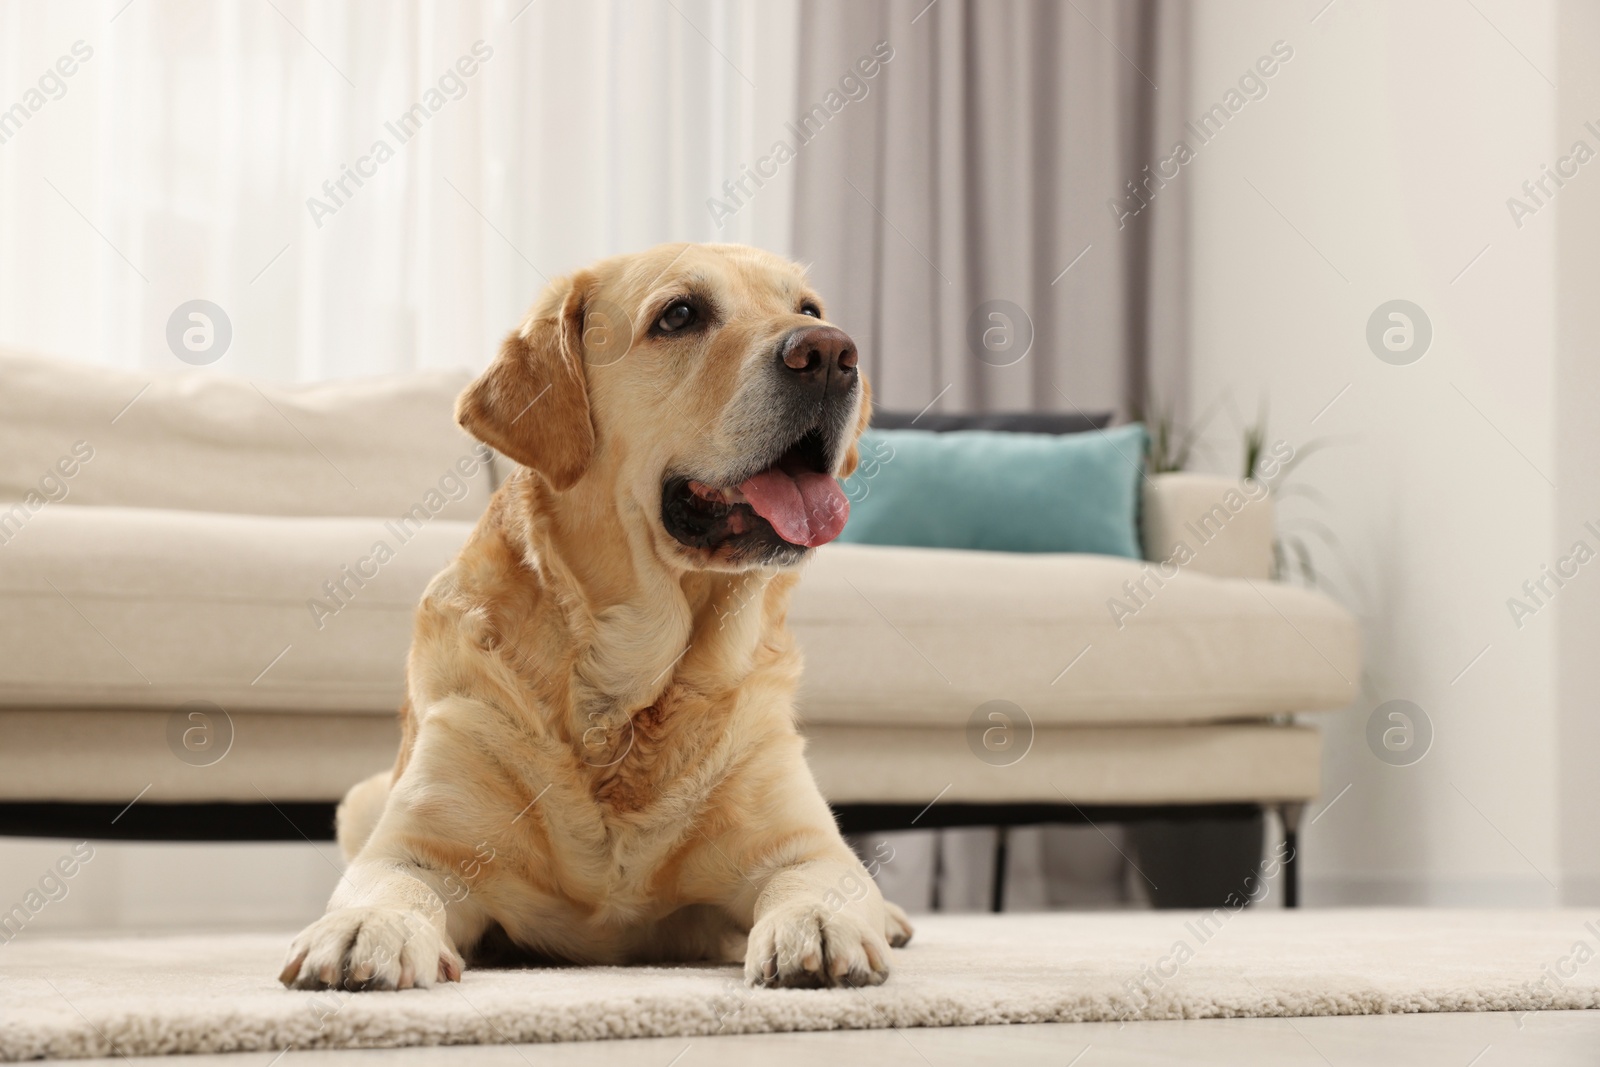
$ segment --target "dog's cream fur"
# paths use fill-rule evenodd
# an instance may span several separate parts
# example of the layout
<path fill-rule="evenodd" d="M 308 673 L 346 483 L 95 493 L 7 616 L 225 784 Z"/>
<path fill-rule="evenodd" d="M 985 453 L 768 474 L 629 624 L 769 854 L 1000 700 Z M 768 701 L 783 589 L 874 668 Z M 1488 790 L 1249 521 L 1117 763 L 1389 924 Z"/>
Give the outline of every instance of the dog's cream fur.
<path fill-rule="evenodd" d="M 418 609 L 397 767 L 353 787 L 339 810 L 339 842 L 351 862 L 324 915 L 294 939 L 281 980 L 296 987 L 402 988 L 458 978 L 467 961 L 510 950 L 568 962 L 742 961 L 747 981 L 772 985 L 862 985 L 886 979 L 890 952 L 912 933 L 902 911 L 886 902 L 839 833 L 804 761 L 793 706 L 801 659 L 784 621 L 795 572 L 743 564 L 679 544 L 661 525 L 662 478 L 669 469 L 732 470 L 763 430 L 760 377 L 781 337 L 810 322 L 798 308 L 817 301 L 798 266 L 748 247 L 675 245 L 610 260 L 551 284 L 485 375 L 462 395 L 456 414 L 467 430 L 523 466 L 501 486 L 459 557 L 430 584 Z M 689 288 L 709 294 L 720 313 L 715 328 L 666 344 L 648 331 L 662 304 Z M 849 474 L 868 409 L 864 378 L 848 447 L 835 474 Z"/>

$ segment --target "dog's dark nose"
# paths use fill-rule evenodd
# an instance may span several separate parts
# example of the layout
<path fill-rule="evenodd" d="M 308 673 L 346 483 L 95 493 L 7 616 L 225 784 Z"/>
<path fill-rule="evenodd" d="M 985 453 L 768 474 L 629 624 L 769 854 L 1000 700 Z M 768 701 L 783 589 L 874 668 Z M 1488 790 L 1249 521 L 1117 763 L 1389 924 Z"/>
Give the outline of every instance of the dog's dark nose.
<path fill-rule="evenodd" d="M 817 325 L 796 330 L 786 338 L 780 350 L 780 359 L 784 368 L 793 375 L 809 381 L 826 382 L 832 378 L 854 377 L 858 359 L 857 350 L 849 336 L 837 327 L 825 325 Z"/>

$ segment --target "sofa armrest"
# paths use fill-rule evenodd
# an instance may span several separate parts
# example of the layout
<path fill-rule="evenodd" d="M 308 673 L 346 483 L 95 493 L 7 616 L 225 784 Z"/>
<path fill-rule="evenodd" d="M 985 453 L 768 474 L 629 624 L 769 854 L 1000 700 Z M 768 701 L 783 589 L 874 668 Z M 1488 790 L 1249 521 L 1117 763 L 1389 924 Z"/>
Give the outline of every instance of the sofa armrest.
<path fill-rule="evenodd" d="M 1141 529 L 1145 559 L 1156 562 L 1171 560 L 1185 569 L 1220 577 L 1267 579 L 1272 574 L 1275 527 L 1273 501 L 1262 483 L 1200 473 L 1176 472 L 1153 475 L 1145 480 L 1143 487 Z"/>

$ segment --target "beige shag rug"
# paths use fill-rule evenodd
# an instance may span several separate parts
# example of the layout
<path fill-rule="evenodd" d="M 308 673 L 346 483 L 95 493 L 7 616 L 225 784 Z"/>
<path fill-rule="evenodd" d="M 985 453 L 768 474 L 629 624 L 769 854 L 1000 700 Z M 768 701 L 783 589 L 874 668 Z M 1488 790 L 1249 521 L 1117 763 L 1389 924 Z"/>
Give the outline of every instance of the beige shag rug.
<path fill-rule="evenodd" d="M 1211 913 L 1168 912 L 922 917 L 912 946 L 894 953 L 895 973 L 882 988 L 845 991 L 752 991 L 731 967 L 469 970 L 461 983 L 399 993 L 338 994 L 285 991 L 275 980 L 289 935 L 91 939 L 19 939 L 0 947 L 0 1058 L 15 1059 L 550 1041 L 749 1032 L 1140 1019 L 1589 1008 L 1600 1006 L 1600 914 L 1564 911 L 1309 910 Z"/>

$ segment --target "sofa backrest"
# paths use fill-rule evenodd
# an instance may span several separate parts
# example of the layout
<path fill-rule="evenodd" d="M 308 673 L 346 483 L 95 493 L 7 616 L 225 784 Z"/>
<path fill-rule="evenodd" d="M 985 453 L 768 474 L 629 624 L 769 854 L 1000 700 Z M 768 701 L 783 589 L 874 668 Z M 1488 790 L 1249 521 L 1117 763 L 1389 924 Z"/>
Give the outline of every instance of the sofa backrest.
<path fill-rule="evenodd" d="M 430 371 L 300 386 L 259 383 L 210 371 L 155 372 L 129 371 L 0 352 L 0 502 L 35 501 L 290 516 L 400 516 L 423 506 L 431 517 L 473 520 L 483 511 L 493 487 L 487 450 L 462 432 L 453 421 L 453 400 L 471 377 L 465 370 Z"/>

